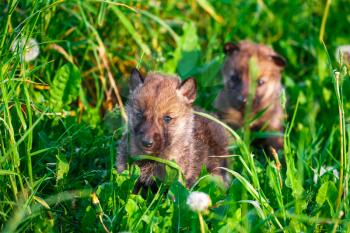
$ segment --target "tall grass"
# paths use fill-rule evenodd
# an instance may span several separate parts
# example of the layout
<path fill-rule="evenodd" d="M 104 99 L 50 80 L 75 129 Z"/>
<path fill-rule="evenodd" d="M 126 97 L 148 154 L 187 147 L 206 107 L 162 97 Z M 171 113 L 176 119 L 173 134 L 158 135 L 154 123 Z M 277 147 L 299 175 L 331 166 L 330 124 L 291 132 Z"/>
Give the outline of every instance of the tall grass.
<path fill-rule="evenodd" d="M 298 232 L 349 231 L 349 146 L 349 64 L 338 64 L 332 53 L 339 44 L 350 44 L 348 21 L 350 6 L 346 0 L 320 2 L 312 1 L 214 1 L 202 0 L 185 2 L 173 1 L 53 1 L 8 0 L 0 3 L 0 208 L 0 232 L 36 232 L 117 232 L 121 231 L 142 232 L 199 232 L 198 218 L 185 203 L 189 193 L 195 190 L 208 193 L 214 205 L 203 216 L 204 228 L 212 232 Z M 227 188 L 204 170 L 195 185 L 189 190 L 176 178 L 181 177 L 174 162 L 157 160 L 166 164 L 169 180 L 158 182 L 159 188 L 157 193 L 146 190 L 140 193 L 134 192 L 140 170 L 135 166 L 118 175 L 114 167 L 117 144 L 126 126 L 126 119 L 123 106 L 128 92 L 127 83 L 130 69 L 137 66 L 146 71 L 176 72 L 183 78 L 190 76 L 196 77 L 199 89 L 196 104 L 209 111 L 213 111 L 212 103 L 222 86 L 219 70 L 223 61 L 222 46 L 227 40 L 249 39 L 271 45 L 288 60 L 283 79 L 287 97 L 284 143 L 283 163 L 268 158 L 264 153 L 250 148 L 251 133 L 241 130 L 236 132 L 224 125 L 233 137 L 229 168 L 222 168 L 232 175 L 232 181 Z M 32 61 L 25 61 L 20 43 L 28 44 L 31 38 L 39 42 L 40 55 Z M 198 113 L 222 124 L 216 119 L 202 113 Z M 341 72 L 335 76 L 333 70 Z"/>

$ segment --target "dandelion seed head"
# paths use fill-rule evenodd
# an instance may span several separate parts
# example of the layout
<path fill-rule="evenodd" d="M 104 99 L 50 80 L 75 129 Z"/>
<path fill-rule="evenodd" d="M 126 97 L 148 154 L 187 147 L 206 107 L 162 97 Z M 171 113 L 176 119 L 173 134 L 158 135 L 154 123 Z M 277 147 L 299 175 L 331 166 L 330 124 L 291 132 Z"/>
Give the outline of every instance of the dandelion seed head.
<path fill-rule="evenodd" d="M 190 208 L 193 211 L 197 212 L 201 212 L 207 209 L 211 206 L 211 201 L 210 196 L 205 193 L 195 191 L 190 194 L 187 199 L 187 204 Z"/>
<path fill-rule="evenodd" d="M 11 51 L 15 53 L 15 54 L 19 53 L 22 61 L 29 62 L 35 60 L 38 56 L 40 51 L 38 42 L 34 39 L 33 38 L 29 38 L 27 41 L 25 38 L 23 38 L 14 41 L 11 47 Z"/>
<path fill-rule="evenodd" d="M 337 47 L 335 56 L 338 63 L 342 63 L 348 65 L 350 65 L 350 45 L 342 45 Z"/>

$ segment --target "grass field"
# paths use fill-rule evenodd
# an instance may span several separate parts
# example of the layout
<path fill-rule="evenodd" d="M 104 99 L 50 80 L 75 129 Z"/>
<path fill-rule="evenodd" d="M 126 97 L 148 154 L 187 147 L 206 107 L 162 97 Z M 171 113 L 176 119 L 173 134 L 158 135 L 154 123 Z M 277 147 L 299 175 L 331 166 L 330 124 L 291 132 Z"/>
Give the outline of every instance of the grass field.
<path fill-rule="evenodd" d="M 349 100 L 350 96 L 349 63 L 336 60 L 336 49 L 339 45 L 350 44 L 350 5 L 348 0 L 312 0 L 304 1 L 274 0 L 217 0 L 159 1 L 49 0 L 4 0 L 0 4 L 0 231 L 9 232 L 221 232 L 350 232 L 349 194 L 350 152 Z M 116 146 L 126 126 L 120 106 L 127 101 L 129 71 L 136 66 L 144 72 L 155 70 L 167 73 L 177 73 L 182 79 L 192 75 L 198 81 L 198 97 L 195 103 L 208 111 L 213 111 L 212 102 L 222 86 L 219 72 L 224 56 L 222 50 L 223 43 L 230 40 L 236 41 L 248 39 L 269 45 L 286 58 L 288 64 L 283 75 L 286 97 L 285 146 L 282 155 L 286 163 L 280 168 L 261 152 L 251 153 L 248 140 L 232 142 L 230 164 L 228 170 L 232 175 L 232 182 L 227 189 L 204 171 L 197 184 L 189 190 L 179 181 L 170 179 L 161 183 L 157 193 L 148 192 L 144 195 L 132 193 L 139 174 L 139 169 L 135 166 L 120 175 L 115 170 Z M 201 191 L 210 195 L 213 206 L 203 213 L 192 212 L 185 202 L 191 191 Z M 24 52 L 24 44 L 31 45 L 30 52 Z M 239 136 L 246 139 L 245 132 L 238 131 Z M 40 51 L 36 57 L 36 45 Z M 170 175 L 176 172 L 169 168 Z"/>

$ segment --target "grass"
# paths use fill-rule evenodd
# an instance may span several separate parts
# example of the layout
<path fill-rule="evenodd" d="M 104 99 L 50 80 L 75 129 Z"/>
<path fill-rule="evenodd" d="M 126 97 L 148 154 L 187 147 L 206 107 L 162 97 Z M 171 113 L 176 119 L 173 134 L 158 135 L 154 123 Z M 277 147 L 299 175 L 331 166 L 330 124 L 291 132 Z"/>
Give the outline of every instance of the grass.
<path fill-rule="evenodd" d="M 7 0 L 0 3 L 0 220 L 0 231 L 5 232 L 192 232 L 206 231 L 217 232 L 350 232 L 349 197 L 350 144 L 349 123 L 349 64 L 337 63 L 334 54 L 337 46 L 349 43 L 350 6 L 346 0 L 328 1 L 261 1 L 194 0 L 188 1 L 107 1 L 101 0 L 73 1 L 26 1 Z M 261 152 L 252 152 L 248 142 L 253 136 L 246 132 L 229 130 L 237 140 L 231 146 L 230 166 L 226 170 L 232 174 L 232 181 L 227 189 L 203 170 L 202 176 L 189 191 L 175 178 L 161 183 L 157 194 L 146 190 L 144 195 L 132 193 L 140 172 L 136 165 L 119 175 L 115 170 L 116 146 L 126 126 L 123 105 L 127 99 L 129 70 L 139 66 L 144 72 L 152 70 L 178 74 L 183 78 L 194 76 L 197 80 L 199 89 L 196 104 L 209 111 L 213 111 L 212 103 L 222 86 L 219 72 L 223 59 L 222 47 L 225 41 L 247 39 L 271 45 L 289 61 L 282 78 L 286 95 L 285 147 L 283 154 L 286 163 L 279 168 L 278 162 L 269 159 Z M 188 208 L 185 200 L 191 191 L 202 191 L 210 195 L 213 205 L 203 216 L 200 227 L 198 216 Z M 29 41 L 30 37 L 38 40 L 41 55 L 26 63 L 19 45 L 13 52 L 14 41 Z M 176 164 L 166 160 L 169 165 L 167 171 L 170 177 L 179 177 Z M 320 170 L 330 166 L 340 173 L 338 178 L 330 171 L 320 175 Z"/>

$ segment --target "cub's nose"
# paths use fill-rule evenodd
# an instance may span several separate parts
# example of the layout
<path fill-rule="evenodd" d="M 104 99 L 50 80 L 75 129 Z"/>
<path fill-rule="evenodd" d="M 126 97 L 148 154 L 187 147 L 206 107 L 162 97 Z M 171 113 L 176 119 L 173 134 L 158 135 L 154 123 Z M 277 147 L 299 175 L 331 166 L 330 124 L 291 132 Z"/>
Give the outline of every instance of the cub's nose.
<path fill-rule="evenodd" d="M 240 95 L 239 94 L 238 99 L 242 104 L 245 104 L 247 102 L 247 98 L 242 95 Z"/>
<path fill-rule="evenodd" d="M 153 140 L 151 139 L 143 138 L 141 141 L 143 146 L 147 148 L 148 148 L 152 147 L 153 143 Z"/>

